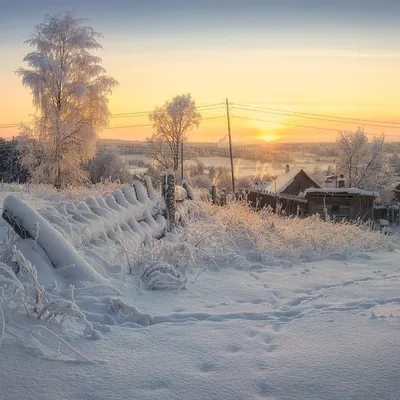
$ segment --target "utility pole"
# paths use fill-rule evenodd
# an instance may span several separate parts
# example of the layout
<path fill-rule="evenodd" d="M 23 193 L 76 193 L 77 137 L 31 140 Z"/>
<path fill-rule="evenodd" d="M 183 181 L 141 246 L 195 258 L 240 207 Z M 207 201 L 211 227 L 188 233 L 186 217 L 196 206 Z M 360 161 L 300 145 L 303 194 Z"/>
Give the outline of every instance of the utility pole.
<path fill-rule="evenodd" d="M 229 106 L 228 97 L 226 100 L 227 121 L 228 127 L 229 145 L 230 157 L 231 167 L 232 187 L 233 192 L 235 195 L 235 188 L 234 171 L 233 158 L 232 149 L 231 130 L 230 125 Z"/>
<path fill-rule="evenodd" d="M 184 175 L 183 176 L 184 172 L 184 158 L 183 154 L 184 146 L 183 139 L 181 142 L 181 184 L 183 183 Z"/>
<path fill-rule="evenodd" d="M 10 172 L 10 180 L 12 181 L 13 172 L 14 156 L 14 135 L 12 140 L 11 147 L 11 155 Z"/>

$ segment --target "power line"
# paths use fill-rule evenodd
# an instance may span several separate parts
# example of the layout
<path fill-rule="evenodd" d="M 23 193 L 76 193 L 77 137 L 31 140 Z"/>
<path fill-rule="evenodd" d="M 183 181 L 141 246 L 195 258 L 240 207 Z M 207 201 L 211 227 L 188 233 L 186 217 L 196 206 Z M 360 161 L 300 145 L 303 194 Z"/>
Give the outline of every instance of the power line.
<path fill-rule="evenodd" d="M 105 130 L 114 129 L 119 129 L 132 128 L 147 127 L 151 127 L 154 125 L 152 124 L 142 124 L 140 125 L 127 125 L 112 127 L 108 127 L 104 128 Z M 210 117 L 202 118 L 202 120 L 208 120 L 221 118 L 225 118 L 225 115 L 218 115 L 220 116 L 216 116 Z"/>
<path fill-rule="evenodd" d="M 260 111 L 252 108 L 244 107 L 237 107 L 233 106 L 232 109 L 235 109 L 249 111 L 253 111 L 258 113 L 271 114 L 287 116 L 298 116 L 296 115 L 292 115 L 294 114 L 289 112 L 285 113 L 284 112 L 266 111 Z M 349 123 L 353 124 L 360 125 L 360 122 L 350 121 L 345 121 L 339 120 L 320 117 L 306 116 L 300 116 L 301 118 L 314 120 L 318 120 L 339 123 Z M 366 123 L 362 124 L 364 125 L 378 127 L 389 128 L 400 128 L 400 126 L 398 127 L 397 126 L 381 125 Z"/>
<path fill-rule="evenodd" d="M 110 118 L 118 118 L 134 116 L 147 116 L 155 110 L 148 110 L 150 111 L 145 111 L 131 112 L 121 113 L 111 114 Z M 196 106 L 196 108 L 200 111 L 210 111 L 218 109 L 224 108 L 224 103 L 215 103 L 213 104 L 204 105 Z"/>
<path fill-rule="evenodd" d="M 20 122 L 22 123 L 6 124 L 0 124 L 0 129 L 14 128 L 19 127 L 22 125 L 32 125 L 35 123 L 31 122 L 26 123 L 24 122 Z"/>
<path fill-rule="evenodd" d="M 151 124 L 142 124 L 138 125 L 126 125 L 122 126 L 110 127 L 103 128 L 103 130 L 116 129 L 133 128 L 147 127 L 151 127 L 153 125 Z"/>
<path fill-rule="evenodd" d="M 272 108 L 264 107 L 254 107 L 250 105 L 243 104 L 237 103 L 233 103 L 232 102 L 233 106 L 246 107 L 252 110 L 248 111 L 266 111 L 264 110 L 278 112 L 287 114 L 302 115 L 306 115 L 316 117 L 324 117 L 334 119 L 344 120 L 351 121 L 359 121 L 356 123 L 363 123 L 366 125 L 375 126 L 375 125 L 366 124 L 369 122 L 380 124 L 390 124 L 390 126 L 382 125 L 376 125 L 376 126 L 394 128 L 400 128 L 400 123 L 394 122 L 383 121 L 375 120 L 364 119 L 345 117 L 328 115 L 324 114 L 311 113 L 290 111 L 288 110 Z M 351 122 L 354 123 L 356 122 Z"/>
<path fill-rule="evenodd" d="M 145 112 L 129 113 L 113 114 L 109 117 L 112 118 L 122 118 L 141 117 L 146 117 L 148 116 L 150 112 L 147 112 L 143 111 Z M 219 110 L 224 108 L 224 106 L 218 106 L 216 107 L 212 107 L 205 109 L 199 109 L 197 110 L 201 112 L 204 111 L 204 112 L 209 111 Z"/>
<path fill-rule="evenodd" d="M 111 114 L 109 118 L 123 118 L 134 117 L 147 116 L 155 110 L 148 111 L 143 111 L 133 112 L 121 113 Z M 212 104 L 207 104 L 196 106 L 199 111 L 211 111 L 221 109 L 225 107 L 224 103 L 210 103 Z M 0 124 L 0 129 L 14 128 L 19 127 L 23 124 L 28 125 L 32 125 L 34 122 L 30 122 L 26 123 L 22 122 L 20 123 Z M 114 129 L 108 127 L 104 129 Z M 146 125 L 139 125 L 140 127 Z M 136 125 L 134 126 L 131 127 L 138 127 Z M 208 118 L 202 118 L 203 120 Z M 132 126 L 128 126 L 126 127 L 130 127 Z"/>
<path fill-rule="evenodd" d="M 331 128 L 317 127 L 313 126 L 305 125 L 290 123 L 286 123 L 284 122 L 267 120 L 255 118 L 246 117 L 234 115 L 231 117 L 241 119 L 253 121 L 266 122 L 275 124 L 280 125 L 285 125 L 303 128 L 314 129 L 318 130 L 331 131 L 338 132 L 339 130 L 340 129 Z M 385 136 L 394 137 L 400 137 L 400 135 L 386 135 L 385 133 Z M 375 135 L 377 134 L 364 132 L 367 135 Z"/>

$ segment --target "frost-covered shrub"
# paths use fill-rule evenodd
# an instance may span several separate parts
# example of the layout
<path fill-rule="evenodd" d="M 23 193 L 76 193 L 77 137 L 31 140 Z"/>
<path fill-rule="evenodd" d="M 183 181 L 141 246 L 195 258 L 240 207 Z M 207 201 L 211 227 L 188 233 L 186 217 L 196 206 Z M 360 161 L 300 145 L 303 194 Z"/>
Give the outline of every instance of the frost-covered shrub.
<path fill-rule="evenodd" d="M 22 252 L 14 246 L 13 251 L 13 262 L 17 264 L 19 268 L 19 276 L 15 275 L 10 267 L 4 264 L 0 264 L 0 284 L 4 294 L 2 302 L 7 304 L 7 317 L 9 318 L 23 306 L 28 315 L 33 314 L 39 319 L 49 320 L 56 319 L 62 324 L 66 319 L 71 318 L 79 320 L 85 325 L 84 335 L 94 338 L 99 338 L 101 335 L 86 318 L 76 305 L 74 299 L 74 287 L 70 285 L 71 300 L 67 300 L 56 296 L 48 292 L 39 281 L 36 268 L 23 256 Z"/>
<path fill-rule="evenodd" d="M 88 162 L 87 166 L 89 178 L 92 183 L 98 183 L 103 181 L 107 179 L 111 181 L 118 181 L 122 183 L 128 182 L 132 181 L 132 177 L 128 170 L 126 165 L 119 156 L 110 150 L 104 149 L 99 149 L 94 157 Z"/>
<path fill-rule="evenodd" d="M 143 284 L 147 289 L 154 290 L 170 290 L 183 289 L 187 283 L 187 279 L 176 269 L 171 265 L 165 262 L 160 262 L 153 265 L 149 265 L 144 268 L 141 276 L 141 280 Z"/>
<path fill-rule="evenodd" d="M 382 235 L 373 231 L 366 225 L 358 223 L 334 223 L 321 221 L 318 216 L 313 216 L 306 219 L 294 218 L 286 218 L 275 214 L 268 210 L 257 212 L 252 211 L 245 203 L 235 202 L 229 202 L 226 207 L 215 206 L 208 202 L 196 200 L 178 207 L 178 212 L 184 220 L 185 232 L 180 234 L 181 239 L 190 251 L 194 259 L 193 264 L 198 265 L 208 265 L 213 267 L 232 266 L 243 268 L 249 268 L 256 263 L 261 263 L 265 265 L 287 265 L 301 261 L 310 261 L 331 258 L 345 259 L 366 251 L 387 251 L 399 246 L 398 239 Z"/>
<path fill-rule="evenodd" d="M 204 175 L 196 175 L 198 176 L 193 176 L 190 178 L 191 184 L 194 188 L 206 189 L 210 189 L 212 184 L 212 182 L 210 178 L 208 176 Z"/>

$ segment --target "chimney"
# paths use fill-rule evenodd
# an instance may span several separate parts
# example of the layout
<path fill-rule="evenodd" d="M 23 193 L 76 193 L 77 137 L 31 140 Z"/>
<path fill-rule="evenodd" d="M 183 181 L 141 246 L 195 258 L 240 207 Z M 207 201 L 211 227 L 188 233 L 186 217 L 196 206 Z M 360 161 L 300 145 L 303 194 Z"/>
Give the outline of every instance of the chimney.
<path fill-rule="evenodd" d="M 345 179 L 344 174 L 340 174 L 338 179 L 337 180 L 337 187 L 340 188 L 344 188 L 345 186 Z"/>
<path fill-rule="evenodd" d="M 290 169 L 288 163 L 285 167 L 285 173 L 287 174 L 288 173 Z"/>

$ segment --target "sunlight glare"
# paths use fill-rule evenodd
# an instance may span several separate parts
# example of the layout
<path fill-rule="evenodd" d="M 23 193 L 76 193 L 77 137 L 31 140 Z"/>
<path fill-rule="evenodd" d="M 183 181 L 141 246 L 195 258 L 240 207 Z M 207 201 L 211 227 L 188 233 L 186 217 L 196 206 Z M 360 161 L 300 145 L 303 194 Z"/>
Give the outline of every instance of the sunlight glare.
<path fill-rule="evenodd" d="M 267 143 L 279 140 L 280 137 L 279 136 L 277 133 L 271 132 L 273 133 L 264 133 L 258 136 L 257 135 L 257 139 L 262 140 L 260 141 L 268 142 Z"/>

